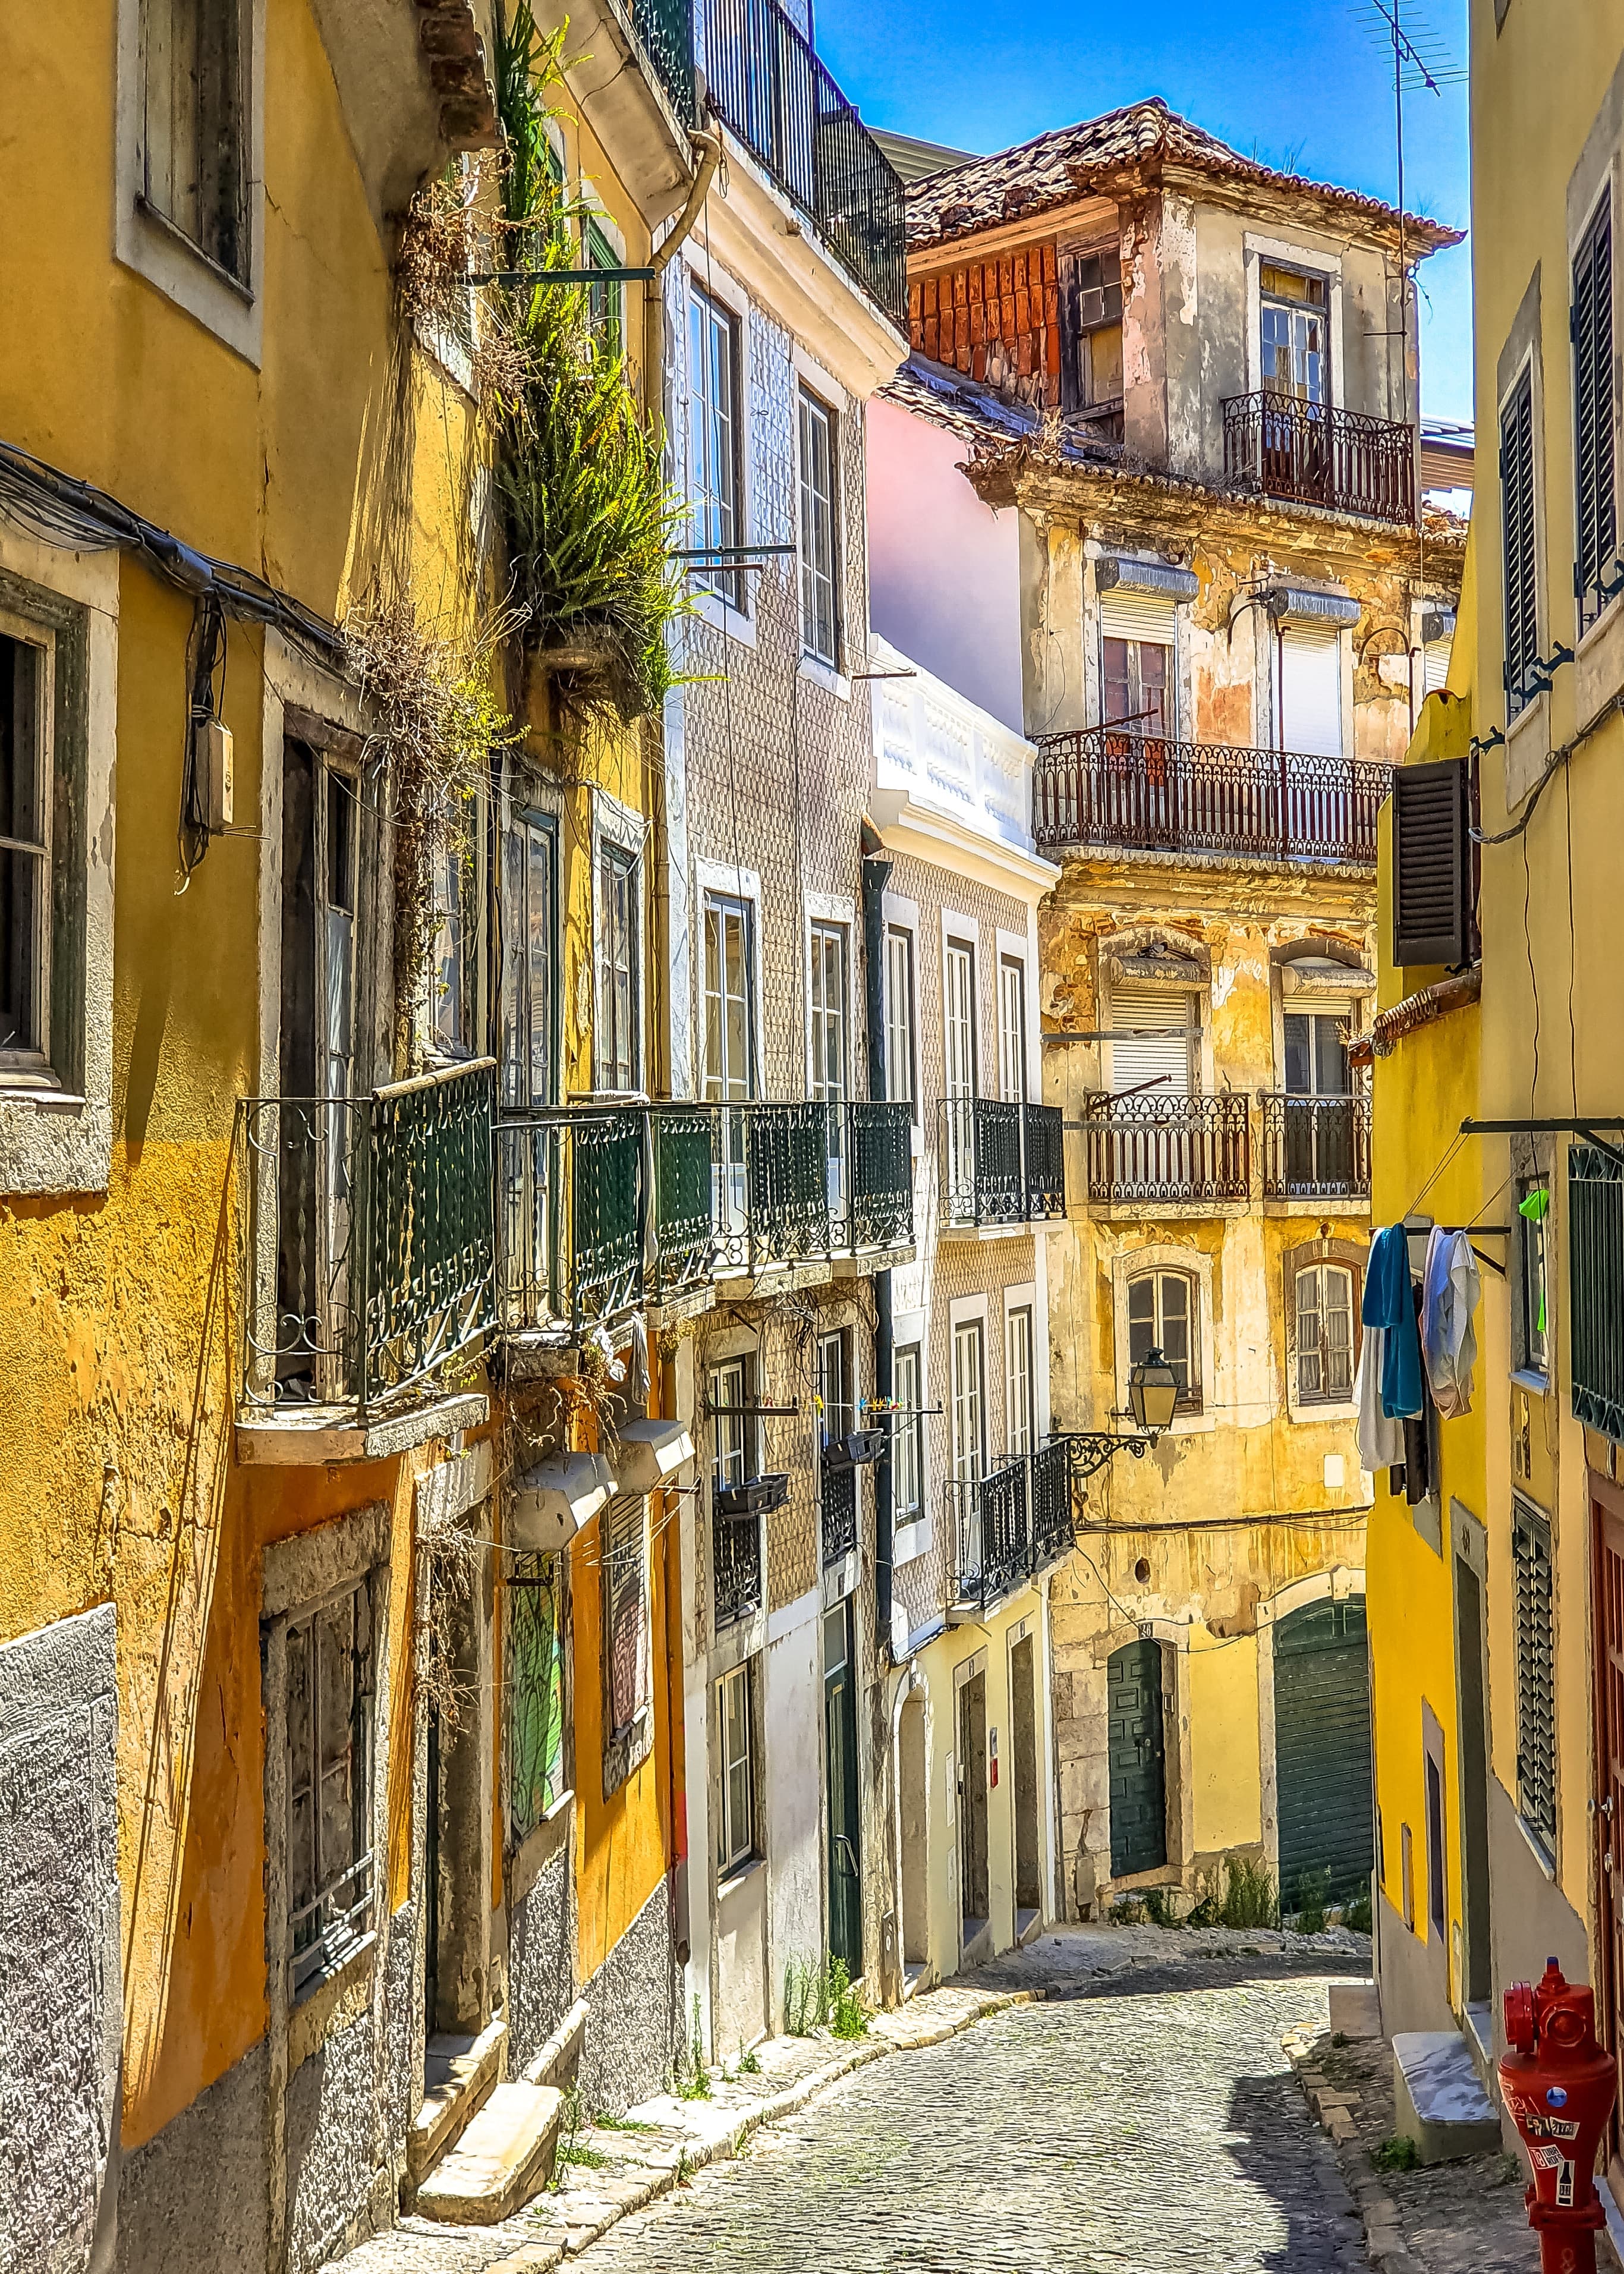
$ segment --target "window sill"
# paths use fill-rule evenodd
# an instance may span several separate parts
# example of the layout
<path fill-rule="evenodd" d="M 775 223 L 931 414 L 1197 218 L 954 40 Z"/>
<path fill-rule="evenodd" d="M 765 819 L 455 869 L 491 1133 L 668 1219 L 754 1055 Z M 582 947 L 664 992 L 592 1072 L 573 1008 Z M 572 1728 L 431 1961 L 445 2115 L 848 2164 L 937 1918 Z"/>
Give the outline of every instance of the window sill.
<path fill-rule="evenodd" d="M 1545 1879 L 1554 1886 L 1558 1884 L 1555 1861 L 1548 1853 L 1544 1844 L 1518 1811 L 1514 1808 L 1514 1820 L 1526 1844 L 1530 1854 Z"/>
<path fill-rule="evenodd" d="M 289 2013 L 288 2067 L 289 2075 L 318 2049 L 335 2030 L 357 2017 L 370 1999 L 372 1969 L 377 1946 L 377 1931 L 370 1929 L 350 1950 L 325 1970 L 312 1977 L 298 1992 Z"/>
<path fill-rule="evenodd" d="M 1508 1375 L 1511 1383 L 1530 1394 L 1543 1398 L 1550 1395 L 1552 1386 L 1550 1377 L 1545 1373 L 1531 1368 L 1513 1368 Z"/>
<path fill-rule="evenodd" d="M 734 1865 L 718 1877 L 717 1891 L 718 1902 L 725 1901 L 741 1893 L 759 1875 L 765 1872 L 766 1858 L 759 1855 L 753 1855 L 741 1863 Z"/>
<path fill-rule="evenodd" d="M 707 589 L 696 591 L 692 594 L 691 607 L 695 616 L 742 644 L 753 649 L 756 644 L 756 629 L 754 618 L 737 608 L 719 595 Z"/>
<path fill-rule="evenodd" d="M 1504 757 L 1504 782 L 1507 807 L 1517 807 L 1545 773 L 1550 762 L 1550 697 L 1543 690 L 1507 721 Z"/>
<path fill-rule="evenodd" d="M 263 256 L 262 231 L 258 221 L 251 221 L 250 255 L 252 280 L 249 284 L 232 275 L 136 192 L 126 192 L 128 203 L 121 202 L 115 226 L 115 257 L 197 320 L 221 343 L 258 369 L 262 357 L 263 307 L 259 290 Z"/>
<path fill-rule="evenodd" d="M 575 1797 L 573 1788 L 566 1788 L 545 1814 L 542 1819 L 521 1840 L 509 1856 L 507 1868 L 508 1895 L 510 1907 L 526 1901 L 543 1871 L 565 1845 L 574 1817 Z"/>
<path fill-rule="evenodd" d="M 929 1551 L 933 1544 L 933 1527 L 930 1517 L 923 1515 L 917 1518 L 897 1525 L 893 1535 L 892 1559 L 893 1569 L 911 1562 Z"/>
<path fill-rule="evenodd" d="M 1291 1422 L 1304 1424 L 1357 1422 L 1358 1416 L 1357 1402 L 1350 1400 L 1303 1400 L 1292 1398 L 1288 1400 L 1288 1415 Z"/>
<path fill-rule="evenodd" d="M 799 659 L 798 674 L 803 680 L 826 689 L 841 700 L 849 702 L 852 692 L 852 681 L 838 667 L 803 650 Z"/>

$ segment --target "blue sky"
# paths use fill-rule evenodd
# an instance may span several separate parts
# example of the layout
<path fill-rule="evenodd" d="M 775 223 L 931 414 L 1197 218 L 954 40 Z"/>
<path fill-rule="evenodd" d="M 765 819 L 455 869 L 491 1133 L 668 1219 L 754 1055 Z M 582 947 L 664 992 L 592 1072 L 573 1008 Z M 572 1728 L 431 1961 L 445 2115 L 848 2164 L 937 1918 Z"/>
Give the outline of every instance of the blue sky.
<path fill-rule="evenodd" d="M 1393 200 L 1395 192 L 1391 53 L 1376 45 L 1369 0 L 1316 0 L 1292 9 L 1275 0 L 1162 0 L 1153 8 L 1128 0 L 1032 0 L 1019 10 L 969 6 L 966 0 L 815 0 L 817 47 L 869 124 L 984 153 L 1153 94 L 1248 154 Z M 1406 203 L 1413 209 L 1460 227 L 1469 221 L 1466 87 L 1459 82 L 1406 94 Z M 1470 245 L 1432 257 L 1421 268 L 1423 410 L 1432 417 L 1471 418 Z M 1466 0 L 1406 0 L 1405 17 L 1430 49 L 1459 67 L 1467 60 Z"/>

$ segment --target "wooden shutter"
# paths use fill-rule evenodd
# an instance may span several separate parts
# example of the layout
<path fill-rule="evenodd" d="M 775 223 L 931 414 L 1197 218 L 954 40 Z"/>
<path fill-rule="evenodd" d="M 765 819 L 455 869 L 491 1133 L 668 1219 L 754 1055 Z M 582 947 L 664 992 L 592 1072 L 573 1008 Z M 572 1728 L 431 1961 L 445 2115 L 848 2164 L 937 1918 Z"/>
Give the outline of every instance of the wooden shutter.
<path fill-rule="evenodd" d="M 1527 673 L 1538 658 L 1538 645 L 1531 371 L 1525 369 L 1500 415 L 1500 453 L 1506 626 L 1505 681 L 1509 710 L 1514 715 L 1530 697 L 1525 687 Z"/>
<path fill-rule="evenodd" d="M 1581 631 L 1595 620 L 1604 604 L 1601 585 L 1612 570 L 1616 551 L 1611 193 L 1609 190 L 1579 246 L 1574 260 L 1570 320 L 1575 378 L 1575 586 Z"/>
<path fill-rule="evenodd" d="M 1398 965 L 1457 964 L 1467 960 L 1469 846 L 1464 765 L 1456 759 L 1401 766 L 1395 773 L 1393 793 L 1394 961 Z"/>
<path fill-rule="evenodd" d="M 1533 1834 L 1553 1854 L 1555 1841 L 1555 1744 L 1553 1679 L 1553 1583 L 1550 1531 L 1543 1517 L 1522 1500 L 1514 1500 L 1513 1562 L 1516 1716 L 1517 1811 Z"/>

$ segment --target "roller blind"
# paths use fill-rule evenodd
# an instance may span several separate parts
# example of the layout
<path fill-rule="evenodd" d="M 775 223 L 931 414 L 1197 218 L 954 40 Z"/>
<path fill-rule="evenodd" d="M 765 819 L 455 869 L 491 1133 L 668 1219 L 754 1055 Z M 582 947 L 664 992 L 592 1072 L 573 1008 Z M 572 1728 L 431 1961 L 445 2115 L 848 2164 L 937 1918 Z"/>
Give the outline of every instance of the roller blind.
<path fill-rule="evenodd" d="M 1188 1096 L 1191 1092 L 1196 998 L 1187 992 L 1113 985 L 1109 997 L 1111 1028 L 1150 1030 L 1111 1042 L 1111 1089 L 1118 1096 L 1166 1075 L 1153 1095 L 1162 1097 Z"/>
<path fill-rule="evenodd" d="M 1171 647 L 1175 643 L 1177 604 L 1168 595 L 1114 586 L 1100 595 L 1100 624 L 1102 636 L 1158 644 Z"/>
<path fill-rule="evenodd" d="M 1341 636 L 1336 628 L 1297 623 L 1285 628 L 1282 638 L 1281 660 L 1282 693 L 1282 747 L 1289 751 L 1339 757 L 1342 755 Z"/>

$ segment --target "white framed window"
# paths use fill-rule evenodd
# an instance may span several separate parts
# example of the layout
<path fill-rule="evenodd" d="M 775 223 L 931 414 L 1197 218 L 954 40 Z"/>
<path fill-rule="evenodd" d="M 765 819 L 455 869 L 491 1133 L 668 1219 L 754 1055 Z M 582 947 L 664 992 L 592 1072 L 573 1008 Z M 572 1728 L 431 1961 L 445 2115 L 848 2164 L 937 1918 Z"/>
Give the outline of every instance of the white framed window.
<path fill-rule="evenodd" d="M 849 1341 L 845 1329 L 819 1336 L 816 1354 L 820 1451 L 852 1434 L 854 1425 Z"/>
<path fill-rule="evenodd" d="M 462 824 L 447 831 L 432 854 L 431 879 L 434 927 L 432 949 L 430 1017 L 432 1046 L 439 1056 L 453 1060 L 474 1055 L 478 937 L 475 888 L 477 828 L 473 800 L 469 800 Z"/>
<path fill-rule="evenodd" d="M 1035 1378 L 1034 1366 L 1034 1312 L 1029 1303 L 1008 1308 L 1005 1317 L 1005 1382 L 1006 1452 L 1011 1459 L 1024 1457 L 1036 1448 Z"/>
<path fill-rule="evenodd" d="M 816 922 L 810 929 L 811 1085 L 814 1099 L 837 1101 L 847 1095 L 846 979 L 846 930 L 841 925 Z"/>
<path fill-rule="evenodd" d="M 513 817 L 504 834 L 501 916 L 503 945 L 501 994 L 501 1095 L 505 1106 L 546 1106 L 558 1101 L 558 825 L 555 817 L 523 809 Z"/>
<path fill-rule="evenodd" d="M 801 598 L 801 637 L 804 652 L 832 666 L 838 665 L 840 626 L 838 618 L 837 501 L 838 493 L 837 425 L 834 411 L 803 387 L 799 395 Z"/>
<path fill-rule="evenodd" d="M 620 845 L 603 840 L 598 850 L 598 938 L 600 984 L 599 1024 L 595 1038 L 598 1088 L 627 1093 L 639 1088 L 641 1074 L 641 1039 L 639 949 L 641 867 L 637 855 Z"/>
<path fill-rule="evenodd" d="M 1000 956 L 998 975 L 1000 1079 L 1003 1099 L 1009 1102 L 1026 1103 L 1028 1094 L 1026 969 L 1024 960 L 1005 954 Z"/>
<path fill-rule="evenodd" d="M 974 949 L 969 942 L 951 937 L 946 944 L 944 958 L 944 1025 L 946 1093 L 949 1098 L 974 1098 L 977 1085 Z"/>
<path fill-rule="evenodd" d="M 923 1401 L 924 1374 L 921 1344 L 910 1344 L 896 1350 L 893 1359 L 893 1393 L 897 1408 L 891 1438 L 891 1465 L 894 1525 L 898 1530 L 919 1521 L 924 1513 Z"/>
<path fill-rule="evenodd" d="M 1297 1269 L 1293 1282 L 1298 1403 L 1345 1403 L 1352 1397 L 1355 1356 L 1355 1274 L 1345 1265 L 1322 1261 Z"/>
<path fill-rule="evenodd" d="M 246 29 L 242 0 L 142 0 L 140 51 L 140 203 L 239 286 L 249 281 L 248 153 L 246 126 Z"/>
<path fill-rule="evenodd" d="M 718 1488 L 736 1488 L 758 1473 L 755 1456 L 755 1420 L 744 1409 L 749 1402 L 749 1366 L 742 1356 L 716 1366 L 709 1372 L 709 1393 L 713 1419 L 713 1480 Z"/>
<path fill-rule="evenodd" d="M 286 1728 L 289 1825 L 288 1917 L 290 1993 L 297 1999 L 347 1958 L 371 1929 L 373 1896 L 372 1715 L 374 1682 L 373 1615 L 371 1578 L 365 1578 L 288 1622 L 286 1635 Z"/>
<path fill-rule="evenodd" d="M 754 998 L 755 978 L 754 906 L 751 902 L 707 893 L 703 910 L 705 1023 L 704 1096 L 709 1102 L 730 1103 L 749 1098 L 755 1092 Z"/>
<path fill-rule="evenodd" d="M 742 1868 L 756 1854 L 756 1770 L 752 1668 L 748 1660 L 722 1675 L 717 1685 L 718 1723 L 720 1739 L 721 1804 L 718 1815 L 718 1868 L 723 1878 Z"/>
<path fill-rule="evenodd" d="M 53 633 L 7 614 L 0 614 L 0 1082 L 56 1085 L 51 1065 L 51 971 L 53 715 L 56 651 Z"/>
<path fill-rule="evenodd" d="M 1326 406 L 1330 401 L 1329 339 L 1328 333 L 1329 283 L 1326 278 L 1264 260 L 1258 271 L 1260 310 L 1260 364 L 1263 390 L 1316 406 Z"/>
<path fill-rule="evenodd" d="M 886 932 L 885 995 L 886 1037 L 886 1087 L 889 1098 L 914 1103 L 917 1118 L 917 1011 L 914 932 L 905 926 L 891 925 Z"/>
<path fill-rule="evenodd" d="M 1190 1274 L 1178 1270 L 1153 1270 L 1139 1274 L 1128 1282 L 1127 1309 L 1130 1369 L 1158 1349 L 1178 1382 L 1177 1411 L 1198 1412 L 1201 1405 L 1200 1344 L 1197 1282 Z"/>
<path fill-rule="evenodd" d="M 737 319 L 718 301 L 695 285 L 690 288 L 688 312 L 689 416 L 689 489 L 692 547 L 726 551 L 741 544 L 739 329 Z M 745 605 L 743 571 L 728 561 L 696 562 L 695 581 L 741 612 Z"/>
<path fill-rule="evenodd" d="M 972 1481 L 986 1474 L 985 1356 L 983 1323 L 979 1318 L 957 1321 L 952 1329 L 952 1376 L 951 1395 L 953 1470 L 956 1480 Z"/>

